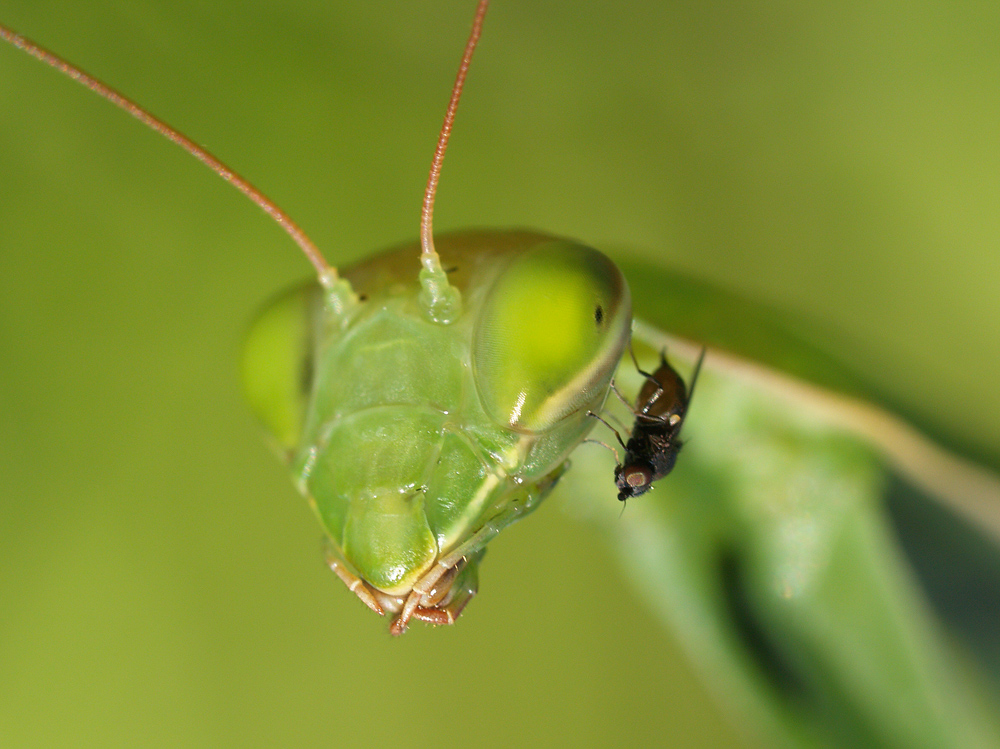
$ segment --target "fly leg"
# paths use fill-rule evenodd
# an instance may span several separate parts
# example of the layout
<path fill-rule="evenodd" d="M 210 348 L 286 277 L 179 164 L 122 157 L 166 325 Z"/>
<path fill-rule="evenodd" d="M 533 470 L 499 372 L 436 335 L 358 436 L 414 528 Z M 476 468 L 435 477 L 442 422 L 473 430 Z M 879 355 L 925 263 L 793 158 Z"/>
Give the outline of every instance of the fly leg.
<path fill-rule="evenodd" d="M 612 378 L 610 385 L 611 390 L 614 394 L 619 400 L 630 412 L 634 412 L 634 409 L 632 405 L 618 389 L 616 384 L 614 378 Z"/>
<path fill-rule="evenodd" d="M 653 382 L 662 389 L 662 384 L 656 379 L 654 375 L 642 369 L 639 365 L 630 341 L 629 344 L 629 352 L 635 368 L 637 372 L 649 381 Z M 665 353 L 667 348 L 665 346 L 661 351 L 661 367 L 667 364 Z"/>
<path fill-rule="evenodd" d="M 628 450 L 626 445 L 617 429 L 601 416 L 591 411 L 587 411 L 587 415 L 599 421 L 609 428 L 615 435 L 619 443 L 623 449 Z M 595 442 L 603 445 L 605 443 L 590 439 L 585 439 L 584 442 Z M 606 445 L 604 445 L 614 452 L 614 449 Z M 616 462 L 620 462 L 617 457 L 617 452 L 616 455 Z M 609 414 L 613 419 L 613 415 Z"/>

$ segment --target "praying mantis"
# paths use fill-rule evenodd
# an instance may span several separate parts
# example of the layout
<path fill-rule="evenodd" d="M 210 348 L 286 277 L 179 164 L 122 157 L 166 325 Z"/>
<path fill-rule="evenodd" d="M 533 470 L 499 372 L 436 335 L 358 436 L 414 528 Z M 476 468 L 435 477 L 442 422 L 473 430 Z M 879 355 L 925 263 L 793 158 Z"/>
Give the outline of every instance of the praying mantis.
<path fill-rule="evenodd" d="M 711 372 L 713 370 L 711 352 L 707 360 L 706 369 L 707 372 Z M 662 495 L 666 494 L 666 491 L 661 491 L 657 494 Z M 610 473 L 605 477 L 610 483 Z M 572 469 L 573 470 L 579 469 L 579 464 Z M 649 356 L 649 352 L 647 350 L 646 355 L 648 360 Z M 572 471 L 567 475 L 572 478 Z M 630 516 L 626 515 L 626 519 Z M 672 347 L 670 351 L 673 351 Z M 639 356 L 642 356 L 641 352 Z M 648 306 L 648 301 L 646 303 Z M 654 354 L 655 356 L 655 351 Z"/>
<path fill-rule="evenodd" d="M 478 566 L 487 542 L 509 524 L 532 510 L 562 475 L 569 454 L 593 425 L 587 414 L 602 407 L 631 328 L 629 287 L 614 264 L 599 252 L 574 242 L 527 232 L 483 232 L 452 237 L 445 243 L 447 271 L 435 246 L 432 212 L 442 165 L 463 86 L 489 5 L 480 1 L 432 162 L 421 218 L 420 274 L 407 264 L 417 252 L 410 247 L 373 259 L 341 276 L 293 220 L 265 195 L 203 148 L 92 76 L 7 28 L 0 28 L 0 37 L 79 82 L 177 144 L 237 188 L 285 229 L 314 267 L 319 283 L 284 296 L 261 314 L 248 335 L 243 365 L 245 391 L 253 410 L 268 429 L 327 534 L 329 564 L 347 587 L 378 615 L 393 614 L 391 632 L 402 635 L 413 617 L 437 624 L 451 624 L 478 589 Z"/>

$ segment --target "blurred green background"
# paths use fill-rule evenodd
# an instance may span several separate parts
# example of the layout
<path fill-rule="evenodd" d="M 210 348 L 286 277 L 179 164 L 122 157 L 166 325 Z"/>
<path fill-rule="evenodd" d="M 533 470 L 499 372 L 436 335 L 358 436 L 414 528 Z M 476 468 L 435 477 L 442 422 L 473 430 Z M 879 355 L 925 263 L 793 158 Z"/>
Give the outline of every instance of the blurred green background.
<path fill-rule="evenodd" d="M 555 499 L 490 545 L 477 598 L 456 628 L 415 628 L 398 642 L 323 566 L 318 525 L 261 439 L 238 394 L 236 364 L 243 328 L 260 302 L 310 269 L 278 228 L 204 168 L 105 103 L 12 48 L 1 48 L 0 73 L 0 744 L 13 746 L 358 745 L 439 737 L 479 746 L 753 743 L 726 725 L 673 642 L 625 585 L 595 530 L 572 519 L 572 499 Z M 437 228 L 529 225 L 678 268 L 800 317 L 803 331 L 936 437 L 997 467 L 1000 453 L 1000 145 L 999 6 L 983 3 L 638 3 L 494 2 L 471 74 L 438 198 Z M 333 259 L 343 262 L 416 235 L 422 184 L 474 6 L 469 1 L 358 3 L 12 2 L 0 11 L 1 20 L 85 67 L 205 145 L 283 205 Z"/>

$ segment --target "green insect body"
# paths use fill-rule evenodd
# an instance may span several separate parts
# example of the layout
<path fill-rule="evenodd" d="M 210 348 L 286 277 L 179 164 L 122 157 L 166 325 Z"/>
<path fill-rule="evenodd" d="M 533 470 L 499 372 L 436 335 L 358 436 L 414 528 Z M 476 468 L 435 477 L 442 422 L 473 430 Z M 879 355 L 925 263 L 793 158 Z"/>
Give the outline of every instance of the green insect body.
<path fill-rule="evenodd" d="M 269 431 L 328 535 L 330 565 L 351 590 L 378 614 L 395 613 L 391 631 L 400 635 L 413 617 L 438 624 L 452 622 L 477 589 L 478 564 L 488 541 L 504 527 L 533 509 L 558 479 L 570 453 L 594 425 L 587 413 L 601 410 L 631 328 L 631 299 L 623 275 L 603 254 L 579 244 L 531 232 L 478 232 L 439 238 L 449 269 L 443 269 L 431 230 L 434 196 L 459 97 L 489 2 L 480 0 L 436 149 L 424 201 L 420 242 L 364 262 L 340 276 L 293 220 L 259 190 L 196 143 L 99 80 L 1 24 L 1 38 L 73 78 L 185 149 L 263 208 L 288 232 L 316 269 L 318 282 L 287 292 L 261 314 L 248 335 L 243 364 L 244 387 L 252 408 Z"/>
<path fill-rule="evenodd" d="M 264 310 L 249 334 L 244 362 L 244 383 L 253 409 L 270 430 L 329 538 L 331 566 L 362 599 L 378 613 L 398 613 L 393 630 L 401 633 L 411 616 L 435 623 L 450 623 L 476 590 L 478 562 L 490 537 L 534 508 L 561 475 L 568 455 L 594 425 L 586 412 L 601 409 L 630 332 L 631 305 L 627 283 L 613 263 L 597 251 L 574 243 L 528 232 L 478 232 L 440 237 L 437 243 L 451 267 L 448 279 L 460 298 L 460 310 L 447 322 L 437 321 L 418 281 L 415 244 L 367 261 L 343 274 L 357 295 L 355 303 L 330 305 L 318 283 L 291 291 Z"/>

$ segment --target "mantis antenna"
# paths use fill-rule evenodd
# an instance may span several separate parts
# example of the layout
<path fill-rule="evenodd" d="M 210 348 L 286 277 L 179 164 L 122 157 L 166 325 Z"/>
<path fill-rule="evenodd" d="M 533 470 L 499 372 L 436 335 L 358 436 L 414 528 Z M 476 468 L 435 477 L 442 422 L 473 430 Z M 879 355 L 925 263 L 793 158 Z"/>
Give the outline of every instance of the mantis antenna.
<path fill-rule="evenodd" d="M 150 128 L 185 150 L 242 193 L 257 205 L 292 237 L 315 268 L 322 284 L 331 289 L 339 281 L 335 268 L 329 265 L 320 251 L 299 226 L 272 200 L 252 184 L 202 147 L 119 92 L 52 52 L 0 23 L 0 38 L 57 70 L 123 110 Z"/>
<path fill-rule="evenodd" d="M 185 150 L 250 199 L 290 235 L 315 268 L 321 284 L 329 290 L 336 306 L 346 303 L 352 295 L 347 284 L 339 279 L 335 268 L 328 263 L 318 248 L 300 227 L 271 199 L 251 183 L 195 142 L 110 86 L 33 41 L 0 24 L 0 38 L 57 70 L 123 110 L 148 127 Z M 454 318 L 459 306 L 458 292 L 449 285 L 433 242 L 433 207 L 443 161 L 471 58 L 481 34 L 482 24 L 489 4 L 488 0 L 479 0 L 471 32 L 461 61 L 435 151 L 424 196 L 421 220 L 421 257 L 424 268 L 421 279 L 429 312 L 433 318 L 445 323 Z"/>
<path fill-rule="evenodd" d="M 442 165 L 454 122 L 456 112 L 472 57 L 481 35 L 482 25 L 490 0 L 479 0 L 472 27 L 455 80 L 429 173 L 421 214 L 421 259 L 424 269 L 421 280 L 426 295 L 425 300 L 432 317 L 446 323 L 457 314 L 458 292 L 450 287 L 434 245 L 433 234 L 433 208 Z"/>

